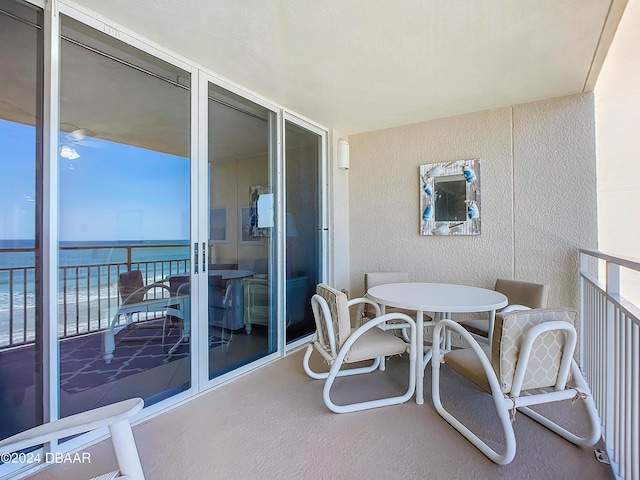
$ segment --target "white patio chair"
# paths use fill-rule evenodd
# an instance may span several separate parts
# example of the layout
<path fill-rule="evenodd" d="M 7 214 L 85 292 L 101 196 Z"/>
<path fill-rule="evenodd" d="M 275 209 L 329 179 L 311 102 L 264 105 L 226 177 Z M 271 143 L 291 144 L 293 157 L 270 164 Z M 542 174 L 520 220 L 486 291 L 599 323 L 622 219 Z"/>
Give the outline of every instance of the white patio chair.
<path fill-rule="evenodd" d="M 164 316 L 177 314 L 172 310 L 167 313 L 171 303 L 171 289 L 163 282 L 154 282 L 145 286 L 141 270 L 132 270 L 118 274 L 118 291 L 121 299 L 121 303 L 103 337 L 104 349 L 103 357 L 106 363 L 110 364 L 114 356 L 116 334 L 126 327 L 131 328 L 136 325 L 133 321 L 133 314 L 160 313 Z M 148 294 L 156 289 L 160 289 L 163 293 L 154 298 Z M 130 337 L 126 341 L 133 341 L 140 340 L 140 338 Z M 149 325 L 149 328 L 157 329 L 159 325 Z M 137 328 L 144 328 L 139 323 Z"/>
<path fill-rule="evenodd" d="M 170 348 L 167 353 L 167 359 L 170 359 L 180 346 L 190 341 L 190 322 L 191 322 L 189 305 L 190 299 L 190 283 L 187 276 L 185 276 L 186 281 L 177 286 L 173 299 L 180 299 L 179 304 L 174 305 L 170 305 L 166 308 L 165 313 L 162 330 L 162 347 L 164 352 L 167 337 L 173 328 L 177 328 L 180 335 L 178 339 Z"/>
<path fill-rule="evenodd" d="M 393 313 L 380 316 L 380 309 L 376 303 L 364 298 L 359 298 L 348 301 L 345 294 L 324 284 L 318 284 L 317 292 L 311 299 L 317 330 L 305 353 L 302 366 L 309 377 L 316 379 L 326 379 L 323 391 L 323 399 L 327 407 L 334 412 L 343 413 L 402 403 L 410 399 L 415 391 L 416 337 L 416 325 L 414 320 L 405 314 Z M 381 358 L 392 355 L 399 355 L 409 351 L 409 374 L 407 391 L 401 395 L 345 405 L 337 405 L 330 398 L 331 389 L 336 377 L 369 373 L 379 368 L 384 369 Z M 367 303 L 373 306 L 379 316 L 352 330 L 348 308 L 358 303 Z M 309 360 L 315 348 L 330 366 L 329 372 L 318 373 L 312 370 Z M 406 342 L 392 332 L 378 328 L 393 318 L 402 322 L 386 325 L 387 330 L 410 328 L 410 341 Z M 372 360 L 372 365 L 341 370 L 343 364 Z"/>
<path fill-rule="evenodd" d="M 589 446 L 595 444 L 600 436 L 600 422 L 589 388 L 573 358 L 576 342 L 575 320 L 577 313 L 570 308 L 558 308 L 525 310 L 497 314 L 491 347 L 481 347 L 466 330 L 457 323 L 447 319 L 439 321 L 434 328 L 434 336 L 432 366 L 432 397 L 434 405 L 439 414 L 493 462 L 503 465 L 512 462 L 517 448 L 512 423 L 518 410 L 567 440 L 579 446 Z M 494 450 L 444 408 L 441 402 L 439 376 L 441 363 L 445 363 L 464 377 L 492 395 L 494 403 L 505 438 L 505 451 L 501 454 Z M 565 400 L 573 400 L 573 404 L 585 406 L 589 424 L 588 433 L 584 436 L 578 436 L 528 407 Z M 445 329 L 452 329 L 459 333 L 471 348 L 443 352 L 439 346 Z M 572 387 L 567 384 L 571 377 Z"/>
<path fill-rule="evenodd" d="M 364 284 L 365 294 L 371 287 L 383 284 L 409 282 L 409 277 L 407 272 L 372 272 L 364 274 Z M 356 321 L 358 326 L 369 319 L 378 315 L 370 305 L 363 303 L 358 306 Z M 404 313 L 411 316 L 412 312 L 404 311 L 400 309 L 391 308 L 387 308 L 385 313 L 393 313 L 397 312 Z"/>
<path fill-rule="evenodd" d="M 0 454 L 11 453 L 30 447 L 36 447 L 44 443 L 55 441 L 62 438 L 95 430 L 104 427 L 108 427 L 110 434 L 118 465 L 118 470 L 92 478 L 92 480 L 107 480 L 116 479 L 141 480 L 145 479 L 129 420 L 143 408 L 145 402 L 140 398 L 134 398 L 77 414 L 37 426 L 0 441 Z"/>
<path fill-rule="evenodd" d="M 372 272 L 364 274 L 364 280 L 365 292 L 375 286 L 383 284 L 400 283 L 404 283 L 409 282 L 409 276 L 407 272 Z M 356 321 L 360 322 L 358 325 L 365 321 L 370 317 L 375 315 L 372 308 L 362 304 L 358 309 L 357 317 Z M 414 319 L 416 312 L 414 311 L 392 307 L 385 307 L 385 313 L 405 313 Z M 431 316 L 423 312 L 423 318 L 426 323 L 433 320 Z M 407 342 L 409 339 L 405 331 L 403 330 L 397 333 L 402 335 Z"/>
<path fill-rule="evenodd" d="M 494 290 L 503 294 L 508 298 L 509 304 L 500 311 L 506 313 L 512 311 L 520 310 L 546 308 L 548 303 L 549 289 L 548 285 L 516 280 L 502 279 L 497 279 L 495 285 Z M 489 343 L 492 336 L 494 319 L 491 315 L 488 319 L 465 319 L 460 321 L 459 324 L 469 331 L 475 339 L 484 343 Z"/>

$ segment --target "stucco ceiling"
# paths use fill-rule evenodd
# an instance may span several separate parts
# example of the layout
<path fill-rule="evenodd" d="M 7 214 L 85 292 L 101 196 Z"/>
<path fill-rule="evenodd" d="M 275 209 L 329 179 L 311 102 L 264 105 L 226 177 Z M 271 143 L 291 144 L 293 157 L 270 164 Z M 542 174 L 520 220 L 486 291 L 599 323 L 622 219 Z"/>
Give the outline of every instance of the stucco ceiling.
<path fill-rule="evenodd" d="M 400 0 L 170 0 L 78 0 L 71 4 L 95 13 L 98 18 L 130 32 L 134 32 L 200 66 L 301 115 L 347 135 L 465 113 L 591 91 L 627 0 Z"/>

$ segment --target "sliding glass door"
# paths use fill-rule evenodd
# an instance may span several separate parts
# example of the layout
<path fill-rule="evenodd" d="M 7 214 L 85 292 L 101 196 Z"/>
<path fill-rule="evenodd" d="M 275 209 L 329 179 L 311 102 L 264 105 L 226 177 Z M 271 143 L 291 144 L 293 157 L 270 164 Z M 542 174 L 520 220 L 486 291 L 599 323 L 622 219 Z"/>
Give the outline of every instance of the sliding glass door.
<path fill-rule="evenodd" d="M 190 387 L 190 276 L 190 73 L 134 48 L 62 14 L 60 56 L 59 193 L 59 247 L 58 320 L 61 417 L 131 397 L 143 397 L 147 406 Z"/>
<path fill-rule="evenodd" d="M 209 380 L 275 352 L 277 348 L 277 338 L 274 254 L 274 190 L 273 186 L 274 140 L 276 113 L 266 108 L 207 81 L 207 113 L 206 126 L 208 147 L 207 151 L 208 191 L 208 269 L 207 308 L 208 362 Z"/>
<path fill-rule="evenodd" d="M 285 315 L 287 344 L 296 341 L 314 332 L 315 326 L 310 300 L 315 291 L 315 286 L 323 280 L 323 239 L 325 234 L 321 196 L 321 181 L 323 177 L 321 169 L 324 144 L 324 135 L 308 126 L 288 120 L 285 123 L 284 143 L 286 204 L 286 304 Z"/>
<path fill-rule="evenodd" d="M 49 416 L 54 419 L 133 397 L 143 397 L 146 407 L 171 398 L 184 399 L 269 360 L 304 341 L 314 329 L 309 299 L 325 274 L 323 247 L 327 230 L 323 214 L 323 171 L 326 132 L 237 87 L 217 80 L 187 63 L 82 14 L 70 5 L 46 1 L 46 11 L 19 0 L 0 1 L 0 299 L 0 440 L 41 423 Z M 0 477 L 10 467 L 0 463 Z"/>
<path fill-rule="evenodd" d="M 42 222 L 42 117 L 43 11 L 19 2 L 5 1 L 0 4 L 0 170 L 0 280 L 0 440 L 41 423 L 43 419 L 43 399 Z M 0 468 L 0 476 L 5 472 Z"/>

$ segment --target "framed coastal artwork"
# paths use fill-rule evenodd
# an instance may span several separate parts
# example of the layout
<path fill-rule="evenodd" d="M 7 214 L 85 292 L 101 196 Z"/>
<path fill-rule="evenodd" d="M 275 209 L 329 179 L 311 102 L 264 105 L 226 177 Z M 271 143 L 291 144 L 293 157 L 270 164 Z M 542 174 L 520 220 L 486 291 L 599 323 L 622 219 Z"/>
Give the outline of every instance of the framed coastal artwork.
<path fill-rule="evenodd" d="M 419 178 L 420 186 L 420 235 L 480 235 L 481 229 L 480 159 L 476 159 L 459 160 L 426 164 L 420 166 Z"/>
<path fill-rule="evenodd" d="M 257 208 L 252 205 L 239 206 L 239 225 L 240 229 L 239 234 L 239 243 L 246 245 L 262 245 L 264 241 L 264 237 L 261 232 L 261 230 L 257 225 L 257 217 L 255 209 Z"/>
<path fill-rule="evenodd" d="M 227 225 L 228 213 L 228 209 L 225 205 L 220 207 L 215 207 L 210 209 L 210 234 L 209 238 L 211 243 L 224 244 L 228 243 L 228 234 L 227 236 L 228 229 Z"/>

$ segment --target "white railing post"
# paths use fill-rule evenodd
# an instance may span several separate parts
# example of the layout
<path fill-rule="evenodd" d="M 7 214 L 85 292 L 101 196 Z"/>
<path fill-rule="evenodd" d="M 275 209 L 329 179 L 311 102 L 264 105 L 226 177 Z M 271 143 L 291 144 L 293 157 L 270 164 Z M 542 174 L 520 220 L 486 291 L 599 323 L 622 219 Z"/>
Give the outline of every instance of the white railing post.
<path fill-rule="evenodd" d="M 617 403 L 616 400 L 619 386 L 619 381 L 618 376 L 620 359 L 615 355 L 616 351 L 616 340 L 617 322 L 615 305 L 609 300 L 607 300 L 606 309 L 605 330 L 606 334 L 605 343 L 605 364 L 603 370 L 603 374 L 605 377 L 605 402 L 608 407 L 605 411 L 604 428 L 605 426 L 605 439 L 614 451 L 618 450 L 619 446 L 615 433 L 619 429 L 617 423 L 620 417 L 616 413 L 616 409 L 612 408 Z M 606 292 L 608 298 L 615 297 L 619 297 L 620 291 L 620 269 L 619 265 L 606 260 Z"/>
<path fill-rule="evenodd" d="M 603 437 L 613 473 L 618 480 L 640 479 L 640 424 L 638 420 L 640 412 L 640 306 L 624 297 L 621 279 L 621 269 L 640 273 L 640 260 L 606 253 L 595 250 L 580 249 L 580 306 L 582 323 L 580 360 L 588 374 L 589 383 L 603 423 Z M 605 262 L 606 279 L 600 279 L 597 274 L 591 274 L 588 269 L 593 262 L 599 260 Z"/>
<path fill-rule="evenodd" d="M 579 311 L 579 317 L 580 321 L 579 330 L 580 335 L 579 340 L 578 363 L 582 370 L 584 365 L 585 337 L 585 322 L 587 310 L 585 291 L 586 285 L 585 287 L 584 275 L 588 273 L 589 256 L 580 251 L 579 256 L 579 269 L 580 273 L 579 278 L 579 290 L 580 294 Z"/>

